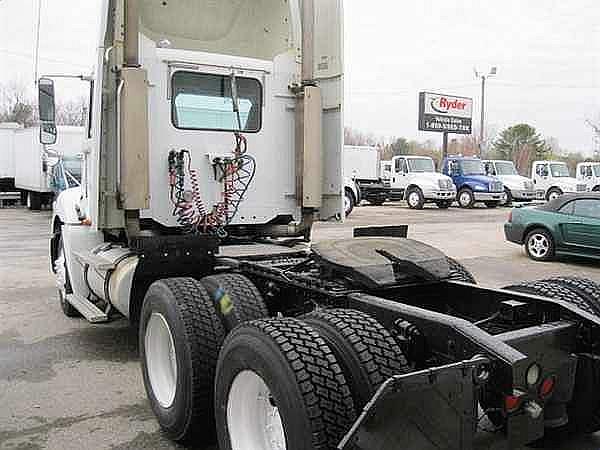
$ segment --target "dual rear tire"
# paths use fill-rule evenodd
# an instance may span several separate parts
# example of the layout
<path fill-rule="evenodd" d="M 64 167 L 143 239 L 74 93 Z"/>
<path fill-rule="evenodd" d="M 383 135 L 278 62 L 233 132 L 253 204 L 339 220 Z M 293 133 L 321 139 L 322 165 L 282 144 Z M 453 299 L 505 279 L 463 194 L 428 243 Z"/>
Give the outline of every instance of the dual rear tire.
<path fill-rule="evenodd" d="M 384 380 L 407 371 L 407 364 L 397 343 L 384 327 L 364 313 L 350 310 L 325 310 L 312 313 L 302 318 L 270 318 L 264 301 L 251 281 L 240 275 L 215 275 L 199 281 L 187 278 L 180 278 L 157 281 L 150 288 L 143 304 L 140 325 L 140 344 L 144 384 L 153 409 L 163 430 L 171 439 L 185 443 L 210 444 L 217 438 L 221 450 L 331 449 L 336 447 L 365 404 Z"/>

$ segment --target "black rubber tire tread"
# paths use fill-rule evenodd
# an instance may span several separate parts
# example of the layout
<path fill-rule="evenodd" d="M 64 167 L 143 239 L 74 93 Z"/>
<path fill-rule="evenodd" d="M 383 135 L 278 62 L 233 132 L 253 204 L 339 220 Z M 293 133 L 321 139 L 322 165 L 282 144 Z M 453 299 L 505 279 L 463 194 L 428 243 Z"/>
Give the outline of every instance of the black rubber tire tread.
<path fill-rule="evenodd" d="M 317 331 L 332 349 L 338 361 L 343 368 L 345 377 L 351 389 L 356 410 L 362 409 L 383 382 L 393 376 L 407 373 L 411 370 L 399 346 L 393 337 L 382 325 L 369 315 L 359 311 L 347 309 L 316 310 L 302 319 Z"/>
<path fill-rule="evenodd" d="M 302 396 L 304 405 L 298 407 L 306 410 L 310 426 L 314 450 L 330 450 L 336 448 L 342 438 L 355 420 L 357 415 L 352 400 L 351 393 L 341 368 L 331 349 L 314 329 L 299 319 L 291 318 L 273 318 L 246 322 L 237 327 L 226 339 L 219 361 L 219 369 L 223 364 L 223 357 L 230 341 L 236 336 L 248 329 L 257 330 L 268 337 L 279 349 L 293 372 Z"/>
<path fill-rule="evenodd" d="M 225 330 L 218 318 L 213 304 L 207 291 L 199 281 L 191 278 L 168 278 L 154 283 L 163 283 L 173 294 L 176 310 L 183 325 L 183 332 L 191 363 L 192 369 L 190 374 L 192 391 L 190 404 L 193 411 L 188 415 L 185 430 L 180 430 L 176 433 L 165 430 L 167 435 L 172 439 L 185 444 L 198 443 L 213 443 L 215 438 L 214 403 L 214 382 L 219 352 L 226 335 Z M 140 331 L 140 349 L 144 344 L 144 336 Z"/>
<path fill-rule="evenodd" d="M 233 304 L 230 316 L 222 322 L 229 331 L 239 324 L 248 321 L 269 317 L 269 313 L 265 302 L 261 294 L 252 281 L 243 275 L 235 273 L 227 273 L 208 276 L 201 279 L 202 284 L 206 287 L 209 293 L 214 293 L 210 286 L 218 286 L 224 290 L 229 296 Z M 213 300 L 218 301 L 216 300 L 213 295 Z"/>
<path fill-rule="evenodd" d="M 585 298 L 590 306 L 594 308 L 595 314 L 600 317 L 600 284 L 591 280 L 577 277 L 555 277 L 543 280 L 546 281 L 560 284 L 569 289 L 573 290 L 577 293 Z"/>
<path fill-rule="evenodd" d="M 469 270 L 462 264 L 456 260 L 450 257 L 446 257 L 450 268 L 448 280 L 459 281 L 472 284 L 478 284 L 475 278 Z"/>
<path fill-rule="evenodd" d="M 530 281 L 504 287 L 503 289 L 551 298 L 567 302 L 591 314 L 595 314 L 595 310 L 585 297 L 572 289 L 569 289 L 557 282 L 545 280 L 541 280 L 537 281 Z"/>
<path fill-rule="evenodd" d="M 567 406 L 569 417 L 569 422 L 567 426 L 570 433 L 594 433 L 600 430 L 600 394 L 598 387 L 600 384 L 600 360 L 594 358 L 580 357 L 577 364 L 576 377 L 572 401 Z"/>

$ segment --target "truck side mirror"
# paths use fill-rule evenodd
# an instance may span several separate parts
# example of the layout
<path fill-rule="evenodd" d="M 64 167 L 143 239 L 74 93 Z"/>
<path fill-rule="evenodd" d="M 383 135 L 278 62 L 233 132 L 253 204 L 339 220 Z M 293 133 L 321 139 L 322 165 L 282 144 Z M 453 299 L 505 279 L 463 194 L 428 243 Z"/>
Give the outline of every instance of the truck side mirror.
<path fill-rule="evenodd" d="M 40 126 L 40 143 L 47 145 L 55 144 L 57 139 L 57 132 L 55 116 L 55 101 L 54 84 L 53 80 L 46 78 L 40 78 L 38 82 L 38 102 Z"/>

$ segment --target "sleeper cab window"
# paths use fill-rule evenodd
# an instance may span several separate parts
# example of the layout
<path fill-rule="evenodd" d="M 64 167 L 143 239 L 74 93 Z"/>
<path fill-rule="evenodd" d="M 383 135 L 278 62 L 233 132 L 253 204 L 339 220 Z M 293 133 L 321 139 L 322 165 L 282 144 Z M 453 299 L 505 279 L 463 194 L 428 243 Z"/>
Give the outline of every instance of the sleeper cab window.
<path fill-rule="evenodd" d="M 179 129 L 219 131 L 239 131 L 254 133 L 260 131 L 262 123 L 262 85 L 257 79 L 242 77 L 235 78 L 239 111 L 239 121 L 234 109 L 232 94 L 232 77 L 228 75 L 209 74 L 183 71 L 178 71 L 172 75 L 172 124 Z"/>

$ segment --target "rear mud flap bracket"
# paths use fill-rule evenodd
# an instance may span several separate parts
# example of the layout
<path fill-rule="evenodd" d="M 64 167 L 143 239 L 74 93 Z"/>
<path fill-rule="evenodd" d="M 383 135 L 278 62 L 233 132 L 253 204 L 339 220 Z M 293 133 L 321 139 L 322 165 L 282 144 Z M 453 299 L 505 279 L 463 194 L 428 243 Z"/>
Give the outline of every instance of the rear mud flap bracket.
<path fill-rule="evenodd" d="M 365 407 L 361 415 L 338 446 L 339 450 L 379 450 L 400 448 L 426 450 L 472 450 L 477 426 L 478 389 L 487 381 L 489 373 L 489 360 L 484 357 L 477 357 L 470 360 L 404 375 L 395 376 L 387 380 L 380 388 Z"/>

